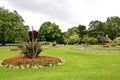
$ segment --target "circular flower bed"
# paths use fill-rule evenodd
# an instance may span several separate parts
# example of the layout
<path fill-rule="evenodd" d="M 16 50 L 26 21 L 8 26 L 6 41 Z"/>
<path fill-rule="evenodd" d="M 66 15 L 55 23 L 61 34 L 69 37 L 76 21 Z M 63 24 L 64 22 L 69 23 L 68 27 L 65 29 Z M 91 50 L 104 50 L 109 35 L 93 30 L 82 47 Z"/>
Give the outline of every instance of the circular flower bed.
<path fill-rule="evenodd" d="M 33 69 L 37 68 L 50 67 L 58 65 L 60 65 L 65 61 L 63 60 L 55 57 L 47 56 L 38 56 L 35 58 L 31 59 L 26 57 L 21 56 L 17 56 L 15 57 L 9 58 L 2 61 L 1 64 L 3 67 L 10 68 L 15 68 L 19 69 L 19 68 L 23 69 L 28 68 L 33 68 Z"/>
<path fill-rule="evenodd" d="M 10 48 L 11 51 L 21 51 L 23 49 L 19 48 Z"/>

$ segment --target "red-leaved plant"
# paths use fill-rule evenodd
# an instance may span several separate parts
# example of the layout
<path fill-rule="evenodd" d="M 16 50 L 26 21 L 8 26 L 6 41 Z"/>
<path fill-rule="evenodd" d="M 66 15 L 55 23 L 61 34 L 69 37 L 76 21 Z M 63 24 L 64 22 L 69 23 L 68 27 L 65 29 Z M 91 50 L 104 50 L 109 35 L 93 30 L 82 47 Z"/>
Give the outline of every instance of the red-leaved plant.
<path fill-rule="evenodd" d="M 42 51 L 41 46 L 36 40 L 37 35 L 37 31 L 35 31 L 32 27 L 32 31 L 29 32 L 29 39 L 30 37 L 29 43 L 25 46 L 23 46 L 21 54 L 22 54 L 26 57 L 29 58 L 33 58 L 37 57 L 40 53 Z"/>

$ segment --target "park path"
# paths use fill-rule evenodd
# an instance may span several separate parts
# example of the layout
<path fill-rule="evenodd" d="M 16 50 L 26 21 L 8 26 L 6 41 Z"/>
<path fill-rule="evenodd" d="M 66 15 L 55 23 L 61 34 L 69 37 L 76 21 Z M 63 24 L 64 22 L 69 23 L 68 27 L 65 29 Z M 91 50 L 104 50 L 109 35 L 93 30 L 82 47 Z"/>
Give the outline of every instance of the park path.
<path fill-rule="evenodd" d="M 97 52 L 114 52 L 117 53 L 115 52 L 120 53 L 120 50 L 100 50 L 94 49 L 82 48 L 71 48 L 74 50 L 79 50 L 84 51 Z"/>

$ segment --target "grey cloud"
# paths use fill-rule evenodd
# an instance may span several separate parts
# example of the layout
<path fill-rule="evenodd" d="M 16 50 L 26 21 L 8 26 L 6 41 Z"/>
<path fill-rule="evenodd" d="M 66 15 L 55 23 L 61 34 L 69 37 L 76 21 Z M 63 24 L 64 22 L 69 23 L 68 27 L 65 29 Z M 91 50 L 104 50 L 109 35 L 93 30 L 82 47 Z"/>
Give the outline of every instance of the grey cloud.
<path fill-rule="evenodd" d="M 56 19 L 60 21 L 72 22 L 73 18 L 72 10 L 71 9 L 71 5 L 70 5 L 68 0 L 9 0 L 8 3 L 14 7 L 18 8 L 23 11 L 29 11 L 35 13 L 33 12 L 37 13 L 44 14 L 54 19 Z"/>

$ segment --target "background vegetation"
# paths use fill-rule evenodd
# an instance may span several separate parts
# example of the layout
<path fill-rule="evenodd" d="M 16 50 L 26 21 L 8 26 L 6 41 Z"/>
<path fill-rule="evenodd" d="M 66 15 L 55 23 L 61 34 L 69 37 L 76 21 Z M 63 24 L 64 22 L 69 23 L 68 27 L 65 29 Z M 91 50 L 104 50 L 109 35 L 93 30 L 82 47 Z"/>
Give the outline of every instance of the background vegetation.
<path fill-rule="evenodd" d="M 78 26 L 76 25 L 69 29 L 65 32 L 62 32 L 58 25 L 49 21 L 48 22 L 44 22 L 40 27 L 38 31 L 38 41 L 43 42 L 54 42 L 54 41 L 60 44 L 60 43 L 69 44 L 76 44 L 87 43 L 85 42 L 92 44 L 99 44 L 103 42 L 106 35 L 112 40 L 117 39 L 115 38 L 120 37 L 120 18 L 117 16 L 110 16 L 112 17 L 108 17 L 105 22 L 102 22 L 98 20 L 91 21 L 89 24 L 88 28 L 87 30 L 87 26 L 85 26 L 80 23 Z M 28 25 L 24 25 L 24 21 L 21 15 L 17 13 L 17 11 L 10 12 L 8 9 L 4 9 L 2 6 L 0 9 L 0 41 L 2 45 L 6 45 L 4 44 L 10 42 L 14 42 L 27 41 L 28 39 L 28 35 L 29 27 Z M 94 42 L 91 42 L 92 41 Z"/>

